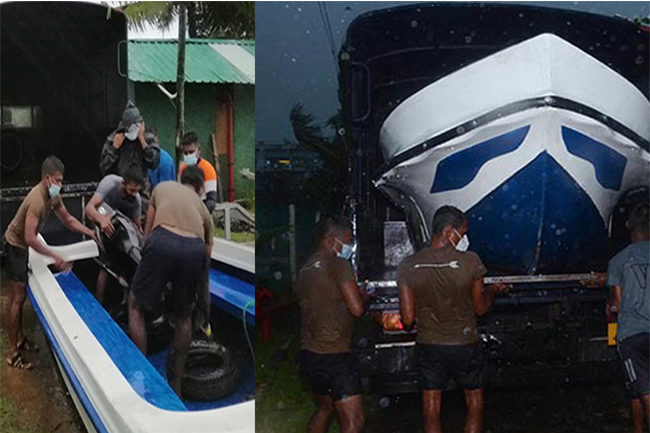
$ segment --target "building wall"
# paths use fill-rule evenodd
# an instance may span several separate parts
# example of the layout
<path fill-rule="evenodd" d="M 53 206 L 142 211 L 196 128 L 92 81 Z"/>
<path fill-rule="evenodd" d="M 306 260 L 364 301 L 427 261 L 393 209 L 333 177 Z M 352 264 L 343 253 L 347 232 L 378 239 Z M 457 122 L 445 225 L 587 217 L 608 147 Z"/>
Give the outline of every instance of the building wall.
<path fill-rule="evenodd" d="M 235 158 L 235 177 L 236 199 L 254 197 L 254 182 L 242 178 L 238 171 L 246 167 L 254 171 L 254 86 L 234 85 L 235 107 L 235 129 L 234 136 Z M 195 131 L 200 139 L 202 157 L 215 166 L 215 156 L 212 144 L 212 135 L 215 131 L 217 85 L 211 84 L 187 83 L 185 89 L 186 106 L 185 111 L 185 131 Z M 156 128 L 159 132 L 162 148 L 175 157 L 174 147 L 176 123 L 176 109 L 170 100 L 152 83 L 135 83 L 135 101 L 147 125 Z M 223 188 L 223 199 L 227 200 L 227 184 L 228 180 L 226 155 L 223 155 L 219 169 L 219 182 Z"/>
<path fill-rule="evenodd" d="M 243 169 L 248 168 L 251 172 L 255 172 L 255 95 L 254 86 L 248 85 L 234 85 L 233 88 L 235 111 L 234 109 L 234 133 L 235 167 L 235 186 L 237 198 L 253 198 L 255 194 L 255 182 L 249 179 L 243 178 L 240 172 Z"/>

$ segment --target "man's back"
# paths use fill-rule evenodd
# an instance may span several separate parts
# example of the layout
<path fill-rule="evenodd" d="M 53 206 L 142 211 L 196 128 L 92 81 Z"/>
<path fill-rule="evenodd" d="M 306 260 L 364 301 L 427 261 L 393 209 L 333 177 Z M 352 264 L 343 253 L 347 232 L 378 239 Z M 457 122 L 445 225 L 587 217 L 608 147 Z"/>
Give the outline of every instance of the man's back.
<path fill-rule="evenodd" d="M 349 262 L 328 253 L 319 252 L 312 255 L 301 269 L 297 279 L 297 290 L 300 302 L 301 320 L 301 348 L 322 354 L 342 353 L 350 350 L 353 322 L 353 317 L 350 313 L 342 296 L 339 285 L 355 277 Z"/>
<path fill-rule="evenodd" d="M 174 159 L 172 157 L 168 152 L 161 148 L 160 151 L 160 161 L 159 166 L 155 169 L 149 169 L 148 172 L 149 180 L 151 184 L 152 188 L 163 182 L 176 180 L 175 167 Z"/>
<path fill-rule="evenodd" d="M 400 264 L 399 273 L 399 284 L 407 286 L 415 292 L 418 323 L 418 343 L 425 344 L 457 345 L 475 343 L 478 339 L 476 324 L 476 318 L 472 301 L 471 287 L 473 282 L 484 275 L 486 271 L 479 257 L 473 252 L 460 252 L 449 246 L 441 249 L 428 248 L 409 257 Z"/>
<path fill-rule="evenodd" d="M 160 225 L 167 225 L 204 239 L 207 243 L 211 244 L 213 235 L 213 225 L 211 217 L 202 201 L 197 194 L 192 191 L 189 187 L 172 181 L 159 184 L 153 191 L 150 203 L 156 210 L 153 226 L 154 228 Z"/>
<path fill-rule="evenodd" d="M 648 270 L 650 259 L 650 241 L 639 241 L 631 244 L 611 259 L 608 268 L 608 285 L 622 287 L 620 311 L 618 321 L 618 334 L 617 339 L 620 341 L 627 337 L 642 333 L 648 333 L 650 329 L 650 298 L 648 294 L 648 289 L 650 277 Z"/>

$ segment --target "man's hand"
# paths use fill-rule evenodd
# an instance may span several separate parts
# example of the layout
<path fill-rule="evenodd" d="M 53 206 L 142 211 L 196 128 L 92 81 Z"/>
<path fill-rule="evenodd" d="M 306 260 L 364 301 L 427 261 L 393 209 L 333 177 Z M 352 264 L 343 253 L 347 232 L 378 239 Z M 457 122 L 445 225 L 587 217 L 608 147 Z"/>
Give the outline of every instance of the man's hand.
<path fill-rule="evenodd" d="M 494 290 L 496 294 L 500 295 L 508 293 L 512 288 L 512 284 L 497 283 L 489 286 L 492 290 Z"/>
<path fill-rule="evenodd" d="M 145 138 L 145 124 L 144 120 L 140 123 L 140 127 L 138 133 L 138 138 L 142 148 L 143 149 L 148 146 L 147 145 Z"/>
<path fill-rule="evenodd" d="M 588 288 L 594 288 L 592 289 L 603 287 L 605 286 L 607 281 L 607 277 L 606 273 L 601 273 L 591 272 L 592 278 L 586 279 L 581 281 L 580 284 Z"/>
<path fill-rule="evenodd" d="M 99 224 L 102 231 L 110 237 L 114 234 L 115 230 L 110 217 L 103 217 L 99 220 Z"/>
<path fill-rule="evenodd" d="M 113 146 L 117 149 L 120 149 L 124 141 L 125 135 L 124 137 L 124 133 L 116 133 L 114 136 L 113 142 Z"/>
<path fill-rule="evenodd" d="M 87 236 L 97 244 L 100 245 L 100 241 L 95 231 L 89 229 L 88 233 L 86 233 Z"/>
<path fill-rule="evenodd" d="M 72 265 L 70 262 L 66 262 L 64 259 L 59 256 L 56 256 L 52 258 L 54 258 L 55 262 L 54 264 L 56 268 L 63 272 L 67 272 L 71 270 L 72 269 Z"/>

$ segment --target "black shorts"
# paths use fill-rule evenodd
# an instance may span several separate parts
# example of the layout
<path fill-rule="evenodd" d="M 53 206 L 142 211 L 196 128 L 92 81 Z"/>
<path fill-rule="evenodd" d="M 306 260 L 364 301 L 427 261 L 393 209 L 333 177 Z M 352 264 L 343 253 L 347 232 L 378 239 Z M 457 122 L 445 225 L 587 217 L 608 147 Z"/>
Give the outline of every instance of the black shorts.
<path fill-rule="evenodd" d="M 196 297 L 197 290 L 205 284 L 207 260 L 204 241 L 200 238 L 184 237 L 171 232 L 161 227 L 156 227 L 146 241 L 142 251 L 142 258 L 135 274 L 132 286 L 132 292 L 141 308 L 154 312 L 158 310 L 160 300 L 167 283 L 172 282 L 172 300 L 174 313 L 185 316 L 191 313 L 191 309 Z"/>
<path fill-rule="evenodd" d="M 26 283 L 27 281 L 28 267 L 28 250 L 12 245 L 5 241 L 4 244 L 4 254 L 3 263 L 9 279 L 14 281 Z"/>
<path fill-rule="evenodd" d="M 297 363 L 301 372 L 305 377 L 311 388 L 317 396 L 330 395 L 335 402 L 352 396 L 361 394 L 361 382 L 354 365 L 354 359 L 351 353 L 331 354 L 320 354 L 306 350 L 300 350 L 296 358 Z"/>
<path fill-rule="evenodd" d="M 468 390 L 482 388 L 483 384 L 484 351 L 482 344 L 478 342 L 470 345 L 435 345 L 417 344 L 416 351 L 422 375 L 422 389 L 427 390 L 444 390 L 450 378 L 453 378 L 459 388 Z"/>
<path fill-rule="evenodd" d="M 644 333 L 627 337 L 618 344 L 618 351 L 625 371 L 626 387 L 629 393 L 632 398 L 638 398 L 650 394 L 650 333 Z"/>

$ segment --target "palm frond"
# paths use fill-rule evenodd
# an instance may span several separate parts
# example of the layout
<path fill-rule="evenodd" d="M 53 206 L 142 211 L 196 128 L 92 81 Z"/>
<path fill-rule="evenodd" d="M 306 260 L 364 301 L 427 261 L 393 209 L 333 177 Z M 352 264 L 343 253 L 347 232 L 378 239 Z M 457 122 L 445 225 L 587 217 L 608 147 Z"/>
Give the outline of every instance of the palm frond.
<path fill-rule="evenodd" d="M 177 13 L 177 9 L 174 2 L 143 1 L 141 2 L 129 3 L 123 6 L 122 9 L 128 21 L 128 25 L 132 29 L 143 31 L 149 24 L 161 30 L 168 30 Z"/>

